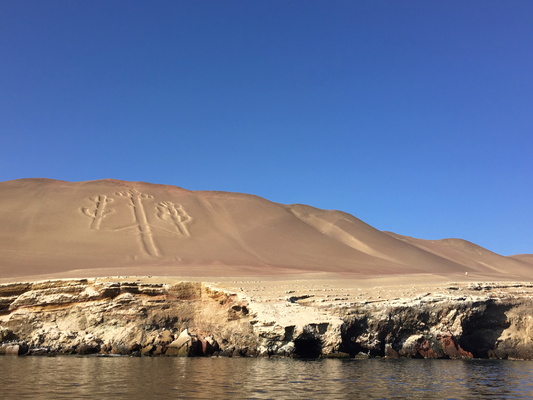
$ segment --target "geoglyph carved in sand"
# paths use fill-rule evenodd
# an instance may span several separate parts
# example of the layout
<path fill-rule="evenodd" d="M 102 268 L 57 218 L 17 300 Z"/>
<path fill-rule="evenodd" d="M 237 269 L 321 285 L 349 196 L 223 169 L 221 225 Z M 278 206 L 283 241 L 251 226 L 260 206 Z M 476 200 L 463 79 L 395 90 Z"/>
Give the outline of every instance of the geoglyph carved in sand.
<path fill-rule="evenodd" d="M 98 230 L 100 226 L 102 219 L 108 214 L 109 214 L 115 211 L 112 209 L 106 209 L 106 203 L 113 201 L 113 198 L 109 198 L 105 195 L 101 195 L 99 196 L 91 197 L 90 200 L 96 203 L 94 208 L 88 208 L 82 207 L 81 210 L 84 214 L 92 218 L 91 229 Z"/>
<path fill-rule="evenodd" d="M 142 193 L 134 189 L 131 189 L 127 191 L 116 192 L 117 195 L 129 198 L 129 205 L 133 207 L 133 212 L 136 223 L 134 224 L 120 229 L 127 229 L 137 227 L 140 232 L 145 251 L 151 256 L 158 256 L 158 250 L 153 239 L 150 225 L 148 223 L 142 202 L 142 198 L 147 199 L 153 198 L 153 196 Z"/>
<path fill-rule="evenodd" d="M 158 211 L 157 214 L 158 218 L 163 220 L 172 221 L 175 225 L 179 234 L 186 236 L 190 236 L 185 223 L 191 221 L 191 217 L 184 211 L 182 206 L 178 204 L 177 205 L 168 201 L 160 202 L 158 206 L 156 207 Z"/>
<path fill-rule="evenodd" d="M 153 230 L 160 230 L 178 236 L 191 236 L 185 224 L 192 220 L 180 204 L 175 204 L 169 201 L 161 202 L 157 204 L 155 209 L 157 217 L 161 220 L 170 222 L 175 226 L 176 230 L 168 230 L 149 224 L 142 199 L 153 199 L 153 195 L 142 193 L 135 189 L 129 189 L 129 190 L 117 192 L 114 194 L 129 199 L 128 204 L 132 207 L 133 215 L 135 221 L 133 224 L 118 228 L 104 230 L 118 231 L 134 229 L 138 231 L 140 235 L 142 245 L 142 249 L 148 256 L 157 256 L 162 255 L 161 251 L 156 245 L 153 235 Z M 106 208 L 106 203 L 114 201 L 105 195 L 98 195 L 89 199 L 97 204 L 92 208 L 81 207 L 81 212 L 87 216 L 93 218 L 90 228 L 94 230 L 100 230 L 100 226 L 105 216 L 116 210 Z"/>

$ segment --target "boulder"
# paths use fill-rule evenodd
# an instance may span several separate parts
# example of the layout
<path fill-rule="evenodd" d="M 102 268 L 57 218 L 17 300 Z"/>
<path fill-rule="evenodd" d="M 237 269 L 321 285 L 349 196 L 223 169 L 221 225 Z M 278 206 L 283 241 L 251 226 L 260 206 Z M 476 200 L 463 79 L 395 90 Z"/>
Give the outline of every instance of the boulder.
<path fill-rule="evenodd" d="M 290 356 L 296 352 L 296 348 L 295 343 L 291 341 L 276 350 L 275 354 L 281 356 L 285 357 L 289 357 Z"/>
<path fill-rule="evenodd" d="M 402 357 L 413 358 L 442 358 L 442 351 L 436 348 L 436 346 L 432 346 L 432 342 L 425 336 L 421 334 L 410 335 L 402 344 L 401 342 L 401 347 L 398 352 L 398 355 Z M 439 350 L 438 354 L 435 350 Z"/>
<path fill-rule="evenodd" d="M 145 346 L 141 349 L 141 355 L 146 356 L 150 355 L 151 353 L 154 349 L 154 345 L 150 344 L 149 344 Z"/>
<path fill-rule="evenodd" d="M 151 355 L 158 356 L 163 354 L 163 346 L 161 345 L 154 345 L 154 348 Z"/>
<path fill-rule="evenodd" d="M 421 355 L 424 358 L 438 358 L 438 353 L 434 351 L 429 340 L 427 338 L 423 337 L 417 343 L 416 349 L 417 353 Z"/>
<path fill-rule="evenodd" d="M 472 352 L 468 352 L 462 349 L 460 345 L 457 344 L 454 338 L 450 335 L 443 335 L 436 338 L 441 341 L 443 353 L 451 359 L 462 359 L 473 358 Z"/>
<path fill-rule="evenodd" d="M 125 355 L 129 354 L 129 347 L 123 344 L 119 343 L 117 344 L 113 344 L 111 349 L 110 354 L 116 354 Z"/>
<path fill-rule="evenodd" d="M 393 348 L 391 344 L 386 344 L 385 347 L 385 357 L 390 359 L 397 358 L 399 357 L 398 352 L 395 350 Z"/>
<path fill-rule="evenodd" d="M 212 355 L 219 350 L 219 346 L 218 344 L 212 335 L 209 336 L 204 338 L 202 337 L 198 337 L 199 344 L 199 348 L 201 355 L 206 356 L 210 356 Z"/>
<path fill-rule="evenodd" d="M 51 353 L 50 349 L 45 347 L 40 347 L 42 348 L 30 348 L 27 354 L 29 355 L 36 356 L 41 356 L 50 355 L 54 353 Z"/>
<path fill-rule="evenodd" d="M 28 346 L 25 344 L 13 344 L 5 347 L 5 355 L 23 355 L 27 353 L 28 351 Z"/>
<path fill-rule="evenodd" d="M 188 329 L 185 329 L 179 336 L 176 340 L 169 344 L 167 350 L 165 354 L 169 356 L 188 357 L 197 355 L 198 341 L 196 337 L 189 334 Z"/>

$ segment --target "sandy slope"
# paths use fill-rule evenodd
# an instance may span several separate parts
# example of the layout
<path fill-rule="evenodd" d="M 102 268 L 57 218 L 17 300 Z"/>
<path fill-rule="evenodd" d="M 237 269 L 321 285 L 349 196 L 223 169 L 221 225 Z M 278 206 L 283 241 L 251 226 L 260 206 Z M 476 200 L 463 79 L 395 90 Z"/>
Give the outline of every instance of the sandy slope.
<path fill-rule="evenodd" d="M 488 279 L 529 280 L 533 275 L 533 255 L 503 257 L 466 241 L 455 239 L 432 241 L 411 238 L 377 230 L 351 215 L 338 211 L 325 211 L 302 205 L 281 205 L 253 195 L 221 192 L 190 191 L 176 187 L 137 182 L 106 180 L 73 183 L 44 179 L 23 179 L 0 183 L 0 280 L 4 281 L 22 277 L 57 277 L 127 275 L 160 275 L 190 277 L 246 277 L 261 276 L 277 279 L 293 276 L 344 276 L 353 279 L 375 277 L 394 277 L 409 274 L 423 274 L 451 278 L 469 275 Z"/>

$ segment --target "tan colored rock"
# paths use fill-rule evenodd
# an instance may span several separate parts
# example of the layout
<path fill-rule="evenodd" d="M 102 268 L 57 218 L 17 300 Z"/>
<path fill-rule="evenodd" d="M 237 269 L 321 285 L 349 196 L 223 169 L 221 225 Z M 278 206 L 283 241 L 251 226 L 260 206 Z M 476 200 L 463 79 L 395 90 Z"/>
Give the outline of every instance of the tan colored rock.
<path fill-rule="evenodd" d="M 159 345 L 164 346 L 168 345 L 174 341 L 174 339 L 170 331 L 166 330 L 162 330 L 164 331 L 160 332 L 154 342 L 155 344 Z"/>
<path fill-rule="evenodd" d="M 149 344 L 145 346 L 141 349 L 141 355 L 146 356 L 151 354 L 154 349 L 154 345 L 150 344 Z"/>
<path fill-rule="evenodd" d="M 156 332 L 150 332 L 152 333 L 148 333 L 145 337 L 145 339 L 142 344 L 143 347 L 146 347 L 154 343 L 158 335 L 158 333 Z"/>
<path fill-rule="evenodd" d="M 167 350 L 165 354 L 169 356 L 187 357 L 191 356 L 195 356 L 197 352 L 197 346 L 198 342 L 197 338 L 189 334 L 188 329 L 184 329 L 175 341 L 168 345 Z"/>
<path fill-rule="evenodd" d="M 168 284 L 124 281 L 110 282 L 103 279 L 73 280 L 0 285 L 0 292 L 16 298 L 16 307 L 0 314 L 0 334 L 3 340 L 18 340 L 27 342 L 31 354 L 47 351 L 62 353 L 98 351 L 107 353 L 155 355 L 159 354 L 188 356 L 199 355 L 302 357 L 306 355 L 313 357 L 344 352 L 354 356 L 361 352 L 368 356 L 386 356 L 415 357 L 460 358 L 465 356 L 533 359 L 532 322 L 533 283 L 452 284 L 421 289 L 409 296 L 389 298 L 383 288 L 371 289 L 385 300 L 371 301 L 345 301 L 367 293 L 353 291 L 349 288 L 326 289 L 317 284 L 312 290 L 308 282 L 297 287 L 295 281 L 271 284 L 270 298 L 257 294 L 263 284 L 235 282 L 236 288 L 230 289 L 200 282 Z M 67 296 L 74 296 L 74 301 L 62 302 L 57 299 L 73 299 Z M 287 300 L 286 291 L 294 294 Z M 7 344 L 0 347 L 5 354 Z M 177 338 L 173 332 L 182 332 Z M 313 301 L 320 296 L 322 301 Z"/>
<path fill-rule="evenodd" d="M 202 287 L 201 283 L 197 282 L 180 282 L 173 285 L 169 286 L 167 290 L 169 294 L 181 300 L 191 300 L 200 299 L 202 294 Z"/>
<path fill-rule="evenodd" d="M 12 345 L 8 345 L 5 347 L 4 354 L 7 355 L 17 355 L 15 356 L 27 354 L 28 350 L 28 346 L 24 344 L 14 344 Z"/>

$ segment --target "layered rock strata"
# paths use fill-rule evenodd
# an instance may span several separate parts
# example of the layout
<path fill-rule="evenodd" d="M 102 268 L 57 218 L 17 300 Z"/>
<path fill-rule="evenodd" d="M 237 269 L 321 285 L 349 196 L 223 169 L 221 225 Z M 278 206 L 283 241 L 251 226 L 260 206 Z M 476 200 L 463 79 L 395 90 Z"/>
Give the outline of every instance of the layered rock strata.
<path fill-rule="evenodd" d="M 533 359 L 532 321 L 533 285 L 526 283 L 486 284 L 451 284 L 433 293 L 425 293 L 409 298 L 350 301 L 346 298 L 317 299 L 312 293 L 290 293 L 273 301 L 264 301 L 241 291 L 229 291 L 211 284 L 198 282 L 146 283 L 134 278 L 118 280 L 98 278 L 0 284 L 0 354 L 31 355 L 76 354 L 114 354 L 152 356 L 306 357 L 329 356 L 435 358 L 496 358 Z"/>

